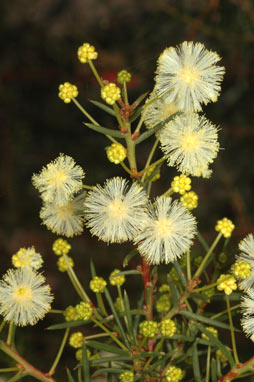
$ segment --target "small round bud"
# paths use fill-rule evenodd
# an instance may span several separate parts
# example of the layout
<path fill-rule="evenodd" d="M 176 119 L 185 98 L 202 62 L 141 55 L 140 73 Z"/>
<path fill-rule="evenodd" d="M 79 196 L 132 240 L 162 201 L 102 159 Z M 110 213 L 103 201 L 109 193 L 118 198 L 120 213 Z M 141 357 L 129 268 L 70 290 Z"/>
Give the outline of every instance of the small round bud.
<path fill-rule="evenodd" d="M 231 265 L 231 270 L 234 276 L 238 278 L 243 280 L 250 276 L 251 274 L 251 265 L 248 263 L 242 260 L 240 260 Z"/>
<path fill-rule="evenodd" d="M 78 95 L 78 91 L 76 86 L 69 83 L 70 82 L 65 82 L 65 83 L 60 85 L 59 87 L 59 91 L 58 95 L 60 99 L 61 99 L 66 103 L 70 103 L 72 98 L 76 98 Z"/>
<path fill-rule="evenodd" d="M 77 361 L 81 361 L 82 359 L 83 352 L 82 348 L 81 348 L 77 350 L 75 354 L 75 356 L 77 360 Z M 88 348 L 87 351 L 87 356 L 88 360 L 89 360 L 91 356 L 91 352 Z"/>
<path fill-rule="evenodd" d="M 69 252 L 71 248 L 71 246 L 65 239 L 59 238 L 60 239 L 55 240 L 52 247 L 54 253 L 59 256 L 59 255 L 63 255 L 63 254 L 67 255 Z"/>
<path fill-rule="evenodd" d="M 156 307 L 157 312 L 168 312 L 170 310 L 171 304 L 169 297 L 165 293 L 165 295 L 160 296 L 156 303 L 155 307 Z"/>
<path fill-rule="evenodd" d="M 159 292 L 163 292 L 170 291 L 170 288 L 168 284 L 162 284 L 159 288 Z"/>
<path fill-rule="evenodd" d="M 147 178 L 152 174 L 155 169 L 155 166 L 153 166 L 149 168 L 146 172 L 146 178 Z M 152 177 L 151 181 L 154 182 L 160 178 L 160 171 L 161 170 L 157 171 L 155 175 Z"/>
<path fill-rule="evenodd" d="M 217 289 L 221 291 L 224 290 L 225 294 L 229 295 L 233 292 L 232 291 L 237 289 L 236 280 L 234 277 L 228 274 L 222 274 L 219 278 L 217 282 Z"/>
<path fill-rule="evenodd" d="M 165 373 L 166 379 L 167 382 L 176 382 L 180 381 L 183 377 L 183 371 L 175 366 L 170 366 L 166 371 Z"/>
<path fill-rule="evenodd" d="M 114 286 L 119 285 L 119 286 L 123 285 L 125 281 L 125 277 L 124 275 L 114 276 L 115 275 L 119 273 L 121 271 L 117 269 L 116 269 L 110 274 L 109 281 L 110 279 L 110 284 Z"/>
<path fill-rule="evenodd" d="M 64 256 L 60 256 L 58 259 L 57 263 L 58 269 L 59 271 L 64 272 L 68 270 L 68 265 L 66 261 Z M 73 267 L 74 266 L 74 262 L 72 258 L 68 256 L 67 255 L 68 262 L 71 267 Z"/>
<path fill-rule="evenodd" d="M 122 145 L 119 143 L 113 143 L 112 145 L 106 148 L 106 150 L 107 156 L 109 161 L 113 163 L 118 164 L 123 161 L 126 157 L 126 150 L 123 145 Z"/>
<path fill-rule="evenodd" d="M 174 192 L 179 193 L 182 195 L 187 191 L 189 191 L 191 188 L 191 178 L 190 178 L 184 174 L 179 175 L 181 176 L 176 176 L 174 177 L 172 182 L 171 183 L 171 188 L 172 188 Z"/>
<path fill-rule="evenodd" d="M 232 232 L 235 227 L 235 226 L 232 222 L 232 221 L 226 218 L 224 218 L 222 219 L 217 221 L 217 223 L 215 227 L 215 230 L 222 233 L 225 238 L 229 238 L 230 237 Z"/>
<path fill-rule="evenodd" d="M 157 322 L 151 320 L 149 321 L 144 321 L 140 323 L 139 327 L 139 331 L 144 337 L 148 337 L 152 338 L 153 337 L 157 334 L 158 330 L 158 326 Z"/>
<path fill-rule="evenodd" d="M 103 278 L 96 276 L 91 280 L 89 285 L 91 290 L 95 293 L 101 292 L 100 293 L 104 292 L 105 287 L 107 284 L 107 283 Z"/>
<path fill-rule="evenodd" d="M 216 328 L 212 327 L 206 327 L 206 331 L 207 329 L 214 337 L 218 338 L 218 330 Z M 201 337 L 205 340 L 209 341 L 209 337 L 204 333 L 202 333 Z"/>
<path fill-rule="evenodd" d="M 84 337 L 82 333 L 83 332 L 77 332 L 73 333 L 70 337 L 69 342 L 70 346 L 75 347 L 73 348 L 78 348 L 82 347 L 82 345 L 84 341 Z"/>
<path fill-rule="evenodd" d="M 160 331 L 163 337 L 172 337 L 176 331 L 176 326 L 173 320 L 169 319 L 165 319 L 161 321 Z"/>
<path fill-rule="evenodd" d="M 130 82 L 131 80 L 132 75 L 127 70 L 124 70 L 120 71 L 117 75 L 117 81 L 122 84 L 125 82 Z"/>
<path fill-rule="evenodd" d="M 78 320 L 79 318 L 76 311 L 75 307 L 71 306 L 68 306 L 63 313 L 64 317 L 67 322 L 74 321 Z"/>
<path fill-rule="evenodd" d="M 186 192 L 180 199 L 181 202 L 183 206 L 190 210 L 191 210 L 197 207 L 198 205 L 198 195 L 193 191 L 189 191 L 191 192 Z"/>
<path fill-rule="evenodd" d="M 87 63 L 89 59 L 90 60 L 94 60 L 97 58 L 98 54 L 95 50 L 95 47 L 91 45 L 88 43 L 84 43 L 83 45 L 79 47 L 77 52 L 78 58 L 79 59 L 81 63 Z"/>
<path fill-rule="evenodd" d="M 114 305 L 116 309 L 119 313 L 123 313 L 124 311 L 124 307 L 120 297 L 117 297 L 114 303 Z"/>
<path fill-rule="evenodd" d="M 134 373 L 130 371 L 126 371 L 122 373 L 119 376 L 119 381 L 122 382 L 134 382 Z"/>
<path fill-rule="evenodd" d="M 115 83 L 110 83 L 101 88 L 101 96 L 108 104 L 112 105 L 119 99 L 121 95 L 121 91 L 120 88 L 115 85 Z"/>
<path fill-rule="evenodd" d="M 78 319 L 84 320 L 86 321 L 90 319 L 92 315 L 92 311 L 93 311 L 89 303 L 87 302 L 83 302 L 83 300 L 80 304 L 76 305 L 75 309 L 78 316 Z"/>

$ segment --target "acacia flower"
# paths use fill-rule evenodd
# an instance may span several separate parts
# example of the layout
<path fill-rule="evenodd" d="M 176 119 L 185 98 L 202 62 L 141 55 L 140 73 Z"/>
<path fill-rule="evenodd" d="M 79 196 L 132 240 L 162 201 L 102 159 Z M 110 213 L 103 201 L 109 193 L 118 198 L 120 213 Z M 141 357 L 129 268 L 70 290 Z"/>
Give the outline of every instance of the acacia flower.
<path fill-rule="evenodd" d="M 185 193 L 180 199 L 181 202 L 183 206 L 184 206 L 190 210 L 191 210 L 197 207 L 198 205 L 198 196 L 194 191 L 190 191 L 190 192 Z"/>
<path fill-rule="evenodd" d="M 122 242 L 133 239 L 137 232 L 142 228 L 143 222 L 146 218 L 146 213 L 144 212 L 147 202 L 147 197 L 142 187 L 135 183 L 132 184 L 127 192 L 127 180 L 123 179 L 119 177 L 115 177 L 106 181 L 104 187 L 97 185 L 93 190 L 89 192 L 84 204 L 85 208 L 85 218 L 87 221 L 87 226 L 90 228 L 92 235 L 96 235 L 101 240 L 109 243 Z"/>
<path fill-rule="evenodd" d="M 115 269 L 115 270 L 111 272 L 110 277 L 109 275 L 110 284 L 114 286 L 122 286 L 124 284 L 125 280 L 125 276 L 123 275 L 118 275 L 117 277 L 117 274 L 121 272 L 119 269 Z"/>
<path fill-rule="evenodd" d="M 247 268 L 246 268 L 245 272 L 246 278 L 242 279 L 239 283 L 239 288 L 242 290 L 247 290 L 252 287 L 253 287 L 254 283 L 254 238 L 253 234 L 248 234 L 239 244 L 239 248 L 241 252 L 239 256 L 237 256 L 237 260 L 242 261 L 243 261 L 250 266 L 249 272 Z"/>
<path fill-rule="evenodd" d="M 165 373 L 166 381 L 169 382 L 176 382 L 181 381 L 184 375 L 183 371 L 179 368 L 175 366 L 172 365 L 167 369 Z"/>
<path fill-rule="evenodd" d="M 216 66 L 216 63 L 221 59 L 217 53 L 205 49 L 204 45 L 200 43 L 186 42 L 186 41 L 175 48 L 174 47 L 166 48 L 160 56 L 158 60 L 158 65 L 155 79 L 156 83 L 155 88 L 157 95 L 165 97 L 167 102 L 174 102 L 179 109 L 185 111 L 202 111 L 201 103 L 204 103 L 205 105 L 211 101 L 216 102 L 221 89 L 220 85 L 225 71 L 224 67 Z"/>
<path fill-rule="evenodd" d="M 243 317 L 241 321 L 241 324 L 246 335 L 254 342 L 254 293 L 253 289 L 249 289 L 245 292 L 247 293 L 242 298 L 241 304 L 241 308 L 243 315 Z"/>
<path fill-rule="evenodd" d="M 112 145 L 106 148 L 106 150 L 107 156 L 109 161 L 115 164 L 118 164 L 123 161 L 126 157 L 126 150 L 124 146 L 122 144 L 118 143 L 113 143 Z"/>
<path fill-rule="evenodd" d="M 189 191 L 191 188 L 191 178 L 188 177 L 184 174 L 179 174 L 181 175 L 177 176 L 174 177 L 172 182 L 171 183 L 171 187 L 173 190 L 173 191 L 182 195 L 187 191 Z"/>
<path fill-rule="evenodd" d="M 53 298 L 51 294 L 49 285 L 44 285 L 45 278 L 40 274 L 38 274 L 27 267 L 24 267 L 16 269 L 9 269 L 0 282 L 0 314 L 4 315 L 4 320 L 13 322 L 18 326 L 34 325 L 45 316 L 45 315 L 50 309 Z"/>
<path fill-rule="evenodd" d="M 66 103 L 70 103 L 72 99 L 72 98 L 76 98 L 78 95 L 78 91 L 77 86 L 72 84 L 68 82 L 64 82 L 66 83 L 59 85 L 59 91 L 58 95 L 60 99 L 61 99 Z"/>
<path fill-rule="evenodd" d="M 121 84 L 123 84 L 125 81 L 126 83 L 131 81 L 132 75 L 126 70 L 124 69 L 119 72 L 118 71 L 117 77 L 117 81 Z"/>
<path fill-rule="evenodd" d="M 79 59 L 81 63 L 87 63 L 89 59 L 90 60 L 94 60 L 97 59 L 98 54 L 95 50 L 95 48 L 94 46 L 89 44 L 90 43 L 84 43 L 83 45 L 79 47 L 77 52 L 78 58 Z"/>
<path fill-rule="evenodd" d="M 221 274 L 218 280 L 217 281 L 217 289 L 221 291 L 223 290 L 224 291 L 226 295 L 230 295 L 233 291 L 237 289 L 236 280 L 232 275 L 226 274 Z"/>
<path fill-rule="evenodd" d="M 22 267 L 27 267 L 31 268 L 35 270 L 39 269 L 42 265 L 43 264 L 43 260 L 41 255 L 35 251 L 34 246 L 27 248 L 20 248 L 18 252 L 12 256 L 12 261 L 13 265 L 17 268 Z"/>
<path fill-rule="evenodd" d="M 107 284 L 107 283 L 102 277 L 94 276 L 92 280 L 90 281 L 89 286 L 91 290 L 95 293 L 103 293 Z"/>
<path fill-rule="evenodd" d="M 72 237 L 81 234 L 83 231 L 84 219 L 83 214 L 84 192 L 74 199 L 69 201 L 64 205 L 58 206 L 53 203 L 45 203 L 42 207 L 40 214 L 41 219 L 48 229 L 55 233 L 59 235 L 64 235 L 67 237 Z"/>
<path fill-rule="evenodd" d="M 32 178 L 32 182 L 35 188 L 38 189 L 44 202 L 54 202 L 54 204 L 58 206 L 62 206 L 68 202 L 72 195 L 76 193 L 81 190 L 82 186 L 82 180 L 85 175 L 83 170 L 80 166 L 76 165 L 74 160 L 72 157 L 62 154 L 60 154 L 57 158 L 48 164 L 42 170 L 39 174 L 34 174 Z"/>
<path fill-rule="evenodd" d="M 217 221 L 215 228 L 215 230 L 222 233 L 225 238 L 229 238 L 230 237 L 233 230 L 234 230 L 235 226 L 230 219 L 224 217 L 223 219 Z"/>
<path fill-rule="evenodd" d="M 102 99 L 104 99 L 107 104 L 112 105 L 121 97 L 121 89 L 118 87 L 117 87 L 115 83 L 109 83 L 101 88 L 101 95 Z"/>
<path fill-rule="evenodd" d="M 65 254 L 67 255 L 69 252 L 71 248 L 71 246 L 65 239 L 59 238 L 55 240 L 52 247 L 53 252 L 58 256 Z"/>
<path fill-rule="evenodd" d="M 168 157 L 167 161 L 169 166 L 176 166 L 179 171 L 188 175 L 209 177 L 210 173 L 207 166 L 214 161 L 219 149 L 218 136 L 218 129 L 204 117 L 196 113 L 189 113 L 187 114 L 183 114 L 166 124 L 160 134 L 161 148 L 164 154 Z"/>
<path fill-rule="evenodd" d="M 144 227 L 136 236 L 134 242 L 138 245 L 138 249 L 142 256 L 144 256 L 149 263 L 154 264 L 158 264 L 163 262 L 168 263 L 174 261 L 181 256 L 190 248 L 196 231 L 196 221 L 190 212 L 177 201 L 172 202 L 171 198 L 162 197 L 157 198 L 153 206 L 151 203 L 148 208 L 148 216 L 144 223 L 146 223 Z"/>

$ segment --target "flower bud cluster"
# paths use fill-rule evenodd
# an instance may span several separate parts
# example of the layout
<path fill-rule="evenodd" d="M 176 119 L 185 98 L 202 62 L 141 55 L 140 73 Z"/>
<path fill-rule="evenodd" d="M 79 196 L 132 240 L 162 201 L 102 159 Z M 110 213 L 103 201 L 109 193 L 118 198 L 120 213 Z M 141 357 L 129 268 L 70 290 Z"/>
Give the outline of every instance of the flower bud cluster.
<path fill-rule="evenodd" d="M 221 274 L 217 282 L 217 289 L 221 291 L 224 290 L 225 294 L 229 295 L 233 292 L 232 291 L 237 289 L 236 280 L 234 277 L 228 274 Z"/>
<path fill-rule="evenodd" d="M 72 98 L 76 98 L 78 95 L 78 93 L 77 86 L 73 85 L 68 82 L 64 82 L 66 83 L 60 85 L 59 88 L 59 95 L 58 93 L 59 98 L 63 100 L 66 103 L 70 103 L 72 99 Z"/>
<path fill-rule="evenodd" d="M 130 82 L 131 80 L 132 75 L 127 70 L 124 70 L 120 71 L 117 75 L 117 81 L 122 84 L 125 82 Z"/>
<path fill-rule="evenodd" d="M 110 83 L 101 88 L 101 96 L 109 105 L 113 105 L 121 96 L 121 92 L 120 88 L 115 85 L 115 83 Z"/>
<path fill-rule="evenodd" d="M 186 192 L 180 199 L 181 202 L 183 206 L 184 206 L 190 210 L 191 210 L 197 207 L 198 205 L 198 195 L 193 191 L 189 191 L 191 192 Z"/>
<path fill-rule="evenodd" d="M 84 43 L 83 45 L 78 48 L 77 54 L 79 59 L 81 63 L 87 63 L 89 59 L 90 60 L 94 60 L 97 58 L 98 54 L 95 50 L 95 47 L 91 45 L 88 43 Z"/>
<path fill-rule="evenodd" d="M 114 143 L 106 149 L 107 156 L 109 161 L 113 163 L 118 164 L 123 161 L 126 157 L 126 150 L 123 145 L 122 145 L 119 143 Z"/>
<path fill-rule="evenodd" d="M 227 218 L 223 218 L 223 219 L 217 221 L 217 223 L 215 227 L 215 230 L 222 233 L 225 238 L 229 238 L 230 237 L 232 232 L 235 227 L 235 226 L 232 222 L 232 221 Z"/>
<path fill-rule="evenodd" d="M 248 263 L 242 260 L 240 260 L 236 262 L 231 266 L 231 270 L 234 276 L 239 278 L 243 280 L 250 276 L 251 274 L 251 265 Z"/>
<path fill-rule="evenodd" d="M 119 271 L 121 270 L 116 269 L 110 274 L 109 281 L 110 279 L 110 284 L 114 286 L 120 285 L 119 286 L 123 285 L 125 281 L 125 277 L 124 275 L 114 276 L 115 275 L 121 272 Z"/>
<path fill-rule="evenodd" d="M 176 176 L 174 177 L 172 182 L 171 183 L 171 188 L 172 188 L 174 192 L 179 193 L 182 195 L 187 191 L 189 191 L 191 188 L 191 178 L 190 178 L 184 174 L 180 174 L 180 176 Z"/>
<path fill-rule="evenodd" d="M 65 239 L 59 238 L 58 239 L 54 241 L 52 248 L 54 253 L 59 256 L 59 255 L 63 255 L 63 254 L 67 255 L 69 252 L 71 248 L 71 246 Z"/>
<path fill-rule="evenodd" d="M 68 265 L 66 261 L 64 256 L 60 256 L 58 259 L 57 263 L 58 269 L 60 272 L 64 272 L 68 270 Z M 74 267 L 74 262 L 72 258 L 68 256 L 67 257 L 68 262 L 71 267 Z"/>
<path fill-rule="evenodd" d="M 166 379 L 167 382 L 176 382 L 180 381 L 183 377 L 183 371 L 179 368 L 175 366 L 170 366 L 166 371 L 165 373 Z"/>
<path fill-rule="evenodd" d="M 104 292 L 105 286 L 106 288 L 107 282 L 101 277 L 96 276 L 90 281 L 89 285 L 91 290 L 95 293 L 101 292 L 100 293 Z"/>

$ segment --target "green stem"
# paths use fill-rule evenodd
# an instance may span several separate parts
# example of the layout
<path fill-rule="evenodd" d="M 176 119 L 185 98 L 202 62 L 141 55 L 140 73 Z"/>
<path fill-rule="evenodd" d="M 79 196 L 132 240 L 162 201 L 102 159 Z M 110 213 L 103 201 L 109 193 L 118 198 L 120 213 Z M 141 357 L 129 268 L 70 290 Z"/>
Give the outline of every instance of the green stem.
<path fill-rule="evenodd" d="M 140 171 L 139 171 L 138 175 L 143 175 L 143 173 L 147 171 L 151 168 L 161 163 L 167 159 L 167 157 L 165 156 L 156 161 L 152 163 L 152 164 L 145 168 Z"/>
<path fill-rule="evenodd" d="M 92 61 L 93 60 L 88 59 L 88 63 L 92 71 L 100 86 L 103 87 L 104 85 L 94 65 Z"/>
<path fill-rule="evenodd" d="M 119 108 L 115 102 L 113 105 L 113 109 L 115 113 L 118 123 L 123 131 L 127 129 L 130 133 L 130 129 L 128 124 L 125 125 L 127 126 L 125 126 L 120 114 Z"/>
<path fill-rule="evenodd" d="M 127 150 L 127 154 L 130 167 L 131 170 L 135 169 L 136 170 L 137 168 L 135 152 L 135 143 L 132 139 L 132 138 L 130 134 L 126 134 L 126 138 Z"/>
<path fill-rule="evenodd" d="M 161 348 L 164 342 L 165 337 L 164 338 L 163 336 L 157 344 L 154 350 L 155 353 L 159 351 Z M 144 364 L 144 369 L 148 368 L 148 366 L 149 366 L 151 362 L 154 358 L 152 355 L 147 361 L 145 365 Z"/>
<path fill-rule="evenodd" d="M 63 314 L 64 311 L 62 310 L 52 309 L 48 312 L 50 313 L 59 314 Z"/>
<path fill-rule="evenodd" d="M 120 164 L 123 168 L 128 174 L 132 175 L 132 171 L 123 163 L 125 162 L 120 162 Z"/>
<path fill-rule="evenodd" d="M 94 186 L 84 185 L 83 183 L 82 188 L 84 188 L 89 190 L 93 190 L 94 188 Z"/>
<path fill-rule="evenodd" d="M 90 302 L 90 300 L 88 296 L 84 290 L 77 277 L 73 269 L 70 264 L 66 255 L 64 253 L 63 255 L 64 257 L 68 267 L 68 269 L 67 271 L 72 284 L 80 297 L 83 301 L 91 303 Z"/>
<path fill-rule="evenodd" d="M 136 135 L 140 132 L 139 131 L 141 128 L 145 115 L 146 114 L 142 113 L 137 126 L 135 130 L 133 135 L 137 136 Z"/>
<path fill-rule="evenodd" d="M 236 344 L 235 340 L 235 336 L 234 332 L 233 323 L 230 306 L 230 301 L 228 295 L 226 295 L 226 300 L 228 316 L 229 320 L 231 336 L 232 345 L 234 357 L 236 364 L 239 364 L 239 360 L 237 352 Z"/>
<path fill-rule="evenodd" d="M 26 373 L 24 373 L 22 369 L 18 371 L 12 378 L 8 379 L 8 382 L 15 382 L 21 378 L 19 377 L 22 377 L 26 375 Z"/>
<path fill-rule="evenodd" d="M 167 191 L 162 194 L 161 196 L 167 197 L 171 196 L 174 192 L 172 188 L 170 187 Z"/>
<path fill-rule="evenodd" d="M 96 292 L 97 301 L 100 309 L 104 316 L 105 315 L 107 318 L 108 314 L 105 307 L 102 297 L 101 293 L 99 291 L 97 294 Z"/>
<path fill-rule="evenodd" d="M 115 333 L 110 332 L 110 330 L 109 330 L 102 324 L 94 318 L 92 318 L 92 321 L 98 326 L 106 333 L 110 336 L 112 340 L 116 342 L 124 351 L 129 351 L 127 347 L 119 341 L 117 337 L 116 338 Z"/>
<path fill-rule="evenodd" d="M 211 352 L 211 348 L 212 347 L 208 346 L 207 356 L 206 367 L 206 377 L 205 382 L 209 382 L 210 374 L 210 362 Z"/>
<path fill-rule="evenodd" d="M 123 88 L 124 100 L 126 106 L 130 105 L 129 104 L 128 100 L 128 96 L 126 83 L 124 80 L 123 84 Z"/>
<path fill-rule="evenodd" d="M 54 374 L 56 368 L 59 362 L 65 345 L 67 340 L 70 328 L 67 328 L 64 335 L 60 346 L 56 357 L 55 360 L 52 365 L 48 373 L 49 377 L 50 376 L 53 374 Z"/>
<path fill-rule="evenodd" d="M 140 342 L 136 350 L 137 353 L 139 353 L 142 347 L 146 344 L 147 340 L 147 337 L 143 337 L 142 341 Z"/>
<path fill-rule="evenodd" d="M 216 238 L 212 244 L 210 248 L 206 254 L 200 265 L 195 274 L 193 278 L 199 277 L 203 270 L 205 269 L 207 261 L 215 248 L 219 241 L 222 236 L 222 234 L 223 233 L 219 232 Z"/>
<path fill-rule="evenodd" d="M 14 325 L 12 321 L 10 321 L 9 326 L 7 341 L 7 344 L 10 345 L 12 341 L 12 339 L 13 325 Z"/>
<path fill-rule="evenodd" d="M 125 309 L 122 293 L 121 288 L 121 286 L 119 285 L 117 285 L 118 295 L 120 299 L 121 305 L 121 307 L 124 313 Z M 127 330 L 128 330 L 128 324 L 126 315 L 124 315 L 124 319 Z"/>
<path fill-rule="evenodd" d="M 98 125 L 98 124 L 94 119 L 81 105 L 77 100 L 76 98 L 72 98 L 72 100 L 74 103 L 81 111 L 94 125 Z"/>
<path fill-rule="evenodd" d="M 10 372 L 20 370 L 18 367 L 11 367 L 9 368 L 4 368 L 0 369 L 0 372 Z"/>
<path fill-rule="evenodd" d="M 210 317 L 210 318 L 214 320 L 228 312 L 228 309 L 225 310 L 220 312 Z M 232 307 L 230 307 L 230 311 L 232 312 L 232 311 L 240 308 L 241 306 L 241 304 L 238 304 Z"/>
<path fill-rule="evenodd" d="M 35 368 L 16 352 L 16 350 L 10 345 L 2 341 L 0 341 L 0 349 L 5 353 L 8 355 L 23 367 L 23 371 L 27 374 L 34 377 L 40 381 L 43 382 L 55 382 L 55 380 L 49 376 L 46 375 L 39 370 Z"/>
<path fill-rule="evenodd" d="M 0 327 L 0 333 L 1 333 L 6 323 L 7 322 L 3 319 L 1 324 Z"/>
<path fill-rule="evenodd" d="M 147 162 L 146 162 L 144 170 L 145 170 L 147 169 L 150 164 L 155 151 L 158 145 L 159 141 L 160 140 L 156 139 L 152 148 L 147 159 Z M 145 178 L 146 174 L 146 171 L 144 171 L 143 175 L 141 179 L 141 182 L 143 182 Z"/>
<path fill-rule="evenodd" d="M 191 279 L 191 270 L 190 255 L 190 251 L 188 250 L 186 254 L 187 266 L 187 280 L 190 281 Z"/>

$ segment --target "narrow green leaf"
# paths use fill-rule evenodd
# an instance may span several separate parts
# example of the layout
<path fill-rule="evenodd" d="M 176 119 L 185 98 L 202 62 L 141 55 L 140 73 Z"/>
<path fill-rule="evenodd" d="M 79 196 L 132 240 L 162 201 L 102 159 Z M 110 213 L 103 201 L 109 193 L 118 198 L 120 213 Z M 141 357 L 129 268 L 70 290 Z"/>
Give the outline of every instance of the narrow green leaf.
<path fill-rule="evenodd" d="M 104 292 L 109 305 L 112 312 L 114 316 L 115 320 L 117 324 L 122 337 L 124 341 L 126 346 L 129 347 L 130 345 L 128 341 L 127 337 L 124 330 L 117 312 L 108 290 L 106 286 Z M 127 272 L 129 272 L 128 270 Z M 122 273 L 124 273 L 123 271 Z"/>
<path fill-rule="evenodd" d="M 124 372 L 125 370 L 126 372 L 126 369 L 116 368 L 102 368 L 102 369 L 95 371 L 92 375 L 92 377 L 94 377 L 101 374 L 114 373 L 120 374 Z"/>
<path fill-rule="evenodd" d="M 229 362 L 232 368 L 233 366 L 234 368 L 235 364 L 234 360 L 228 349 L 220 342 L 218 338 L 214 337 L 210 331 L 205 328 L 202 324 L 196 322 L 192 323 L 209 338 L 212 344 L 220 349 L 225 356 L 226 358 Z"/>
<path fill-rule="evenodd" d="M 94 260 L 90 259 L 90 270 L 92 278 L 93 278 L 97 275 L 96 272 L 95 266 L 93 261 Z"/>
<path fill-rule="evenodd" d="M 67 367 L 66 369 L 67 376 L 68 378 L 68 382 L 75 382 L 73 378 L 69 369 Z"/>
<path fill-rule="evenodd" d="M 141 272 L 137 270 L 129 270 L 127 271 L 122 271 L 118 273 L 117 272 L 117 276 L 124 275 L 141 275 Z"/>
<path fill-rule="evenodd" d="M 175 334 L 171 337 L 169 338 L 174 339 L 175 339 L 179 341 L 188 342 L 194 342 L 195 338 L 195 337 L 181 335 L 179 334 Z"/>
<path fill-rule="evenodd" d="M 173 265 L 179 277 L 180 281 L 184 288 L 186 288 L 187 284 L 187 282 L 184 274 L 179 263 L 176 260 L 175 262 L 174 260 Z"/>
<path fill-rule="evenodd" d="M 148 91 L 142 94 L 132 103 L 131 108 L 133 110 L 137 108 L 141 102 L 145 99 L 149 92 Z"/>
<path fill-rule="evenodd" d="M 108 106 L 100 102 L 92 100 L 89 100 L 90 102 L 102 110 L 113 116 L 115 116 L 115 113 L 113 109 L 112 109 Z"/>
<path fill-rule="evenodd" d="M 134 331 L 135 336 L 137 336 L 139 323 L 140 322 L 140 318 L 141 314 L 137 314 L 134 319 L 133 329 Z M 142 292 L 137 304 L 137 308 L 141 311 L 142 308 L 144 304 L 144 293 Z"/>
<path fill-rule="evenodd" d="M 176 112 L 178 113 L 175 113 L 169 117 L 167 118 L 163 121 L 159 123 L 154 127 L 153 128 L 148 130 L 140 135 L 136 140 L 136 144 L 138 144 L 145 140 L 155 133 L 156 132 L 160 130 L 165 124 L 172 120 L 178 115 L 183 114 L 180 112 Z"/>
<path fill-rule="evenodd" d="M 195 320 L 193 321 L 198 321 L 203 322 L 212 326 L 214 326 L 230 330 L 230 326 L 219 321 L 211 319 L 208 318 L 194 313 L 190 312 L 184 310 L 178 313 L 186 317 Z"/>
<path fill-rule="evenodd" d="M 87 351 L 87 347 L 85 341 L 82 345 L 82 365 L 83 371 L 84 381 L 90 381 L 89 360 L 88 362 Z"/>
<path fill-rule="evenodd" d="M 135 249 L 133 250 L 127 255 L 125 257 L 123 261 L 123 267 L 125 268 L 128 264 L 131 259 L 137 254 L 138 254 L 138 251 L 139 250 Z"/>
<path fill-rule="evenodd" d="M 169 352 L 166 353 L 168 354 L 163 355 L 160 359 L 155 362 L 154 362 L 149 366 L 149 370 L 152 370 L 157 368 L 158 365 L 160 368 L 161 369 L 165 367 L 165 364 L 168 359 L 172 357 L 174 350 L 173 350 Z"/>
<path fill-rule="evenodd" d="M 211 377 L 212 381 L 210 382 L 216 382 L 217 380 L 217 373 L 216 360 L 213 358 L 211 362 Z"/>
<path fill-rule="evenodd" d="M 141 106 L 137 108 L 131 115 L 129 119 L 129 122 L 132 123 L 139 117 L 143 109 L 143 106 Z"/>
<path fill-rule="evenodd" d="M 202 381 L 201 377 L 199 361 L 198 353 L 197 349 L 197 345 L 196 341 L 193 345 L 192 362 L 193 360 L 193 371 L 195 379 L 195 382 L 200 382 Z"/>
<path fill-rule="evenodd" d="M 91 347 L 98 350 L 102 350 L 108 352 L 120 355 L 125 357 L 129 357 L 130 356 L 129 353 L 122 350 L 112 345 L 108 345 L 108 344 L 92 340 L 87 340 L 86 342 L 87 346 Z"/>
<path fill-rule="evenodd" d="M 134 346 L 136 345 L 135 334 L 134 336 L 133 325 L 132 318 L 130 309 L 130 305 L 128 296 L 125 290 L 124 291 L 124 304 L 125 310 L 128 326 L 129 333 L 131 341 L 131 345 Z"/>
<path fill-rule="evenodd" d="M 93 130 L 103 134 L 118 138 L 125 138 L 125 134 L 117 130 L 110 129 L 100 126 L 94 125 L 90 123 L 82 123 L 86 126 Z"/>
<path fill-rule="evenodd" d="M 98 359 L 92 360 L 90 361 L 91 365 L 91 366 L 95 366 L 100 364 L 103 363 L 109 362 L 124 361 L 128 361 L 132 359 L 132 355 L 128 356 L 129 357 L 119 356 L 105 357 Z"/>
<path fill-rule="evenodd" d="M 90 322 L 91 322 L 91 320 L 87 321 L 81 320 L 75 320 L 77 321 L 67 322 L 66 322 L 49 326 L 46 330 L 56 330 L 70 328 L 84 325 Z"/>

